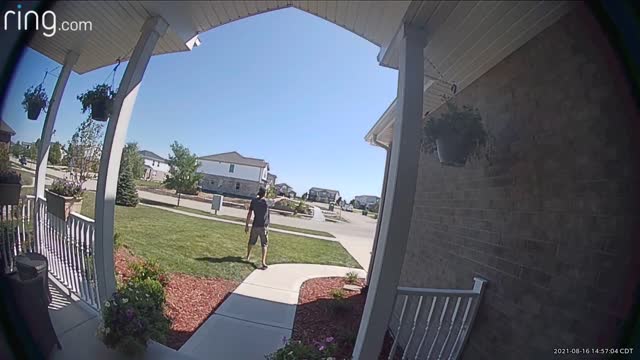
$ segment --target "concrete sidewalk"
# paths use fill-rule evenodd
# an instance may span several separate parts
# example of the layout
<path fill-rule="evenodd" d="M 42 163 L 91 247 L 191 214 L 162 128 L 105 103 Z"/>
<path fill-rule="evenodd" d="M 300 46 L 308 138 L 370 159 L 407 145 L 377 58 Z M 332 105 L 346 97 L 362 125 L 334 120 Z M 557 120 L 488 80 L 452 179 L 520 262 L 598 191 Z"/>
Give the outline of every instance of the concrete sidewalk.
<path fill-rule="evenodd" d="M 257 270 L 253 271 L 178 351 L 197 359 L 231 359 L 262 360 L 266 354 L 272 353 L 283 345 L 283 340 L 291 337 L 300 287 L 307 280 L 320 277 L 343 277 L 348 271 L 356 271 L 360 277 L 366 276 L 363 270 L 335 266 L 303 264 L 280 264 L 271 266 L 266 270 Z"/>

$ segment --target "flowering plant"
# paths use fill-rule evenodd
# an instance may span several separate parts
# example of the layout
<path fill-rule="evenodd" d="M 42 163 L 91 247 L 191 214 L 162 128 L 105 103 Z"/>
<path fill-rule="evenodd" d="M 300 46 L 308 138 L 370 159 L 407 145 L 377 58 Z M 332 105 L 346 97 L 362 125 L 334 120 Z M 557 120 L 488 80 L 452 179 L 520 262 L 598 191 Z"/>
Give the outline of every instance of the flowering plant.
<path fill-rule="evenodd" d="M 78 198 L 82 196 L 83 192 L 82 188 L 80 183 L 72 181 L 60 179 L 55 179 L 52 184 L 48 190 L 59 195 L 67 197 L 74 197 Z"/>
<path fill-rule="evenodd" d="M 127 354 L 139 354 L 145 350 L 148 340 L 152 338 L 159 341 L 163 340 L 169 328 L 170 322 L 164 315 L 165 292 L 162 286 L 158 281 L 150 279 L 143 280 L 132 280 L 120 287 L 112 297 L 103 304 L 102 310 L 102 322 L 98 330 L 98 336 L 108 347 L 116 349 Z"/>
<path fill-rule="evenodd" d="M 150 279 L 158 281 L 163 287 L 166 287 L 168 283 L 168 277 L 165 272 L 156 261 L 144 260 L 145 261 L 132 263 L 128 266 L 132 274 L 130 277 L 131 280 L 136 281 L 141 281 L 146 279 Z"/>
<path fill-rule="evenodd" d="M 282 340 L 284 346 L 273 353 L 265 356 L 266 360 L 336 360 L 333 355 L 336 351 L 337 346 L 336 346 L 334 337 L 328 337 L 318 341 L 314 341 L 314 345 L 306 344 L 300 341 L 287 340 L 284 336 Z"/>

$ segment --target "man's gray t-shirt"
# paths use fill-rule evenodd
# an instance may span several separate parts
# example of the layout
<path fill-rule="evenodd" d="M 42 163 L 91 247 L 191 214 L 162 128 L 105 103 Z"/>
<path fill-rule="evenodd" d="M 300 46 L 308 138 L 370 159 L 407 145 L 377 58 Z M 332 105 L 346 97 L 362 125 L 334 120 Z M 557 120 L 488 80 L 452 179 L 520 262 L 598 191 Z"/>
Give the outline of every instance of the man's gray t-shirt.
<path fill-rule="evenodd" d="M 254 217 L 252 225 L 254 227 L 267 227 L 269 224 L 269 205 L 264 198 L 255 198 L 251 200 L 249 210 L 254 212 Z"/>

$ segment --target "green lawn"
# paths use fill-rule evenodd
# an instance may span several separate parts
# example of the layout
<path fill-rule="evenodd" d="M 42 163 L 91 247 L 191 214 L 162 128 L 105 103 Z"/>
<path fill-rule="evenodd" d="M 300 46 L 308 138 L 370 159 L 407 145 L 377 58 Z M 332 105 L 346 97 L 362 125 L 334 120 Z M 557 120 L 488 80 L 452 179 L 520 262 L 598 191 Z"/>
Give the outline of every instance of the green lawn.
<path fill-rule="evenodd" d="M 146 188 L 154 188 L 154 189 L 163 187 L 163 184 L 160 182 L 149 181 L 140 179 L 136 180 L 134 180 L 137 187 Z"/>
<path fill-rule="evenodd" d="M 219 277 L 232 280 L 242 281 L 256 266 L 241 260 L 246 250 L 247 236 L 244 232 L 243 226 L 212 221 L 173 213 L 163 210 L 140 206 L 136 208 L 117 207 L 115 228 L 123 243 L 137 255 L 151 259 L 155 259 L 170 272 L 177 272 L 206 277 Z M 353 267 L 360 266 L 338 242 L 321 240 L 272 232 L 269 236 L 270 241 L 268 262 L 272 264 L 283 263 L 300 263 L 323 264 Z M 84 197 L 82 212 L 85 216 L 93 217 L 95 193 L 87 192 Z M 259 264 L 260 246 L 255 247 L 253 257 L 253 261 Z"/>
<path fill-rule="evenodd" d="M 153 205 L 161 206 L 169 208 L 201 215 L 228 220 L 235 221 L 244 222 L 245 218 L 238 217 L 234 216 L 224 215 L 215 215 L 209 212 L 180 206 L 178 207 L 164 203 L 145 199 L 141 199 L 141 202 Z M 270 228 L 292 231 L 307 234 L 326 237 L 335 238 L 335 236 L 328 232 L 308 229 L 289 226 L 277 224 L 271 224 Z"/>
<path fill-rule="evenodd" d="M 21 175 L 21 184 L 24 185 L 31 185 L 33 184 L 35 175 L 31 173 L 21 169 L 17 167 L 13 167 L 12 170 L 14 170 Z"/>

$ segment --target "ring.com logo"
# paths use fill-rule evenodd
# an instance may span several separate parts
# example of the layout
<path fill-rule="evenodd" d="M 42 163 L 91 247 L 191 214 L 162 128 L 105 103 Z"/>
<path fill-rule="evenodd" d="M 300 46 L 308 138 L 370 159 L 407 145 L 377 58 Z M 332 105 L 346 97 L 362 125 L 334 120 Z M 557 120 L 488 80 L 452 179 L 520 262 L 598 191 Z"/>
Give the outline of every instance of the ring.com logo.
<path fill-rule="evenodd" d="M 38 32 L 42 27 L 42 34 L 46 37 L 53 37 L 57 31 L 61 31 L 65 32 L 69 31 L 73 32 L 80 31 L 92 31 L 92 21 L 62 21 L 58 26 L 58 21 L 55 12 L 48 10 L 40 14 L 33 10 L 22 12 L 22 4 L 16 5 L 17 10 L 9 10 L 4 13 L 3 19 L 5 31 L 12 27 L 16 26 L 19 31 L 34 29 Z"/>

